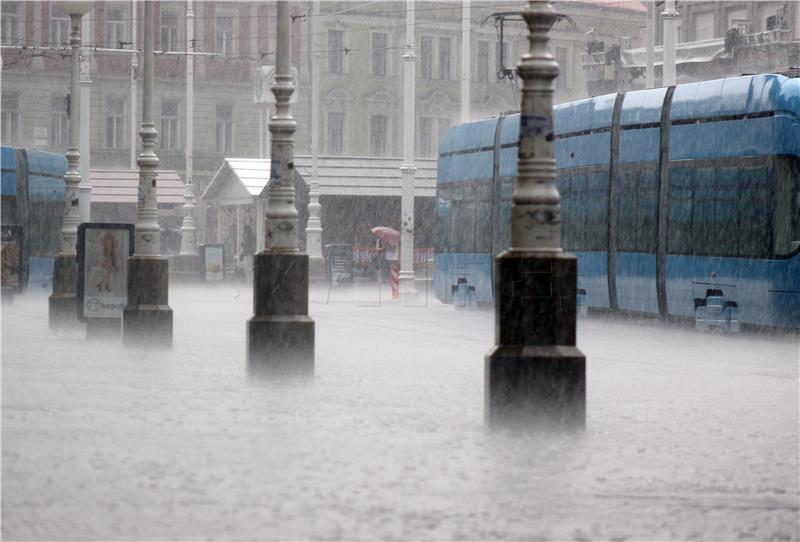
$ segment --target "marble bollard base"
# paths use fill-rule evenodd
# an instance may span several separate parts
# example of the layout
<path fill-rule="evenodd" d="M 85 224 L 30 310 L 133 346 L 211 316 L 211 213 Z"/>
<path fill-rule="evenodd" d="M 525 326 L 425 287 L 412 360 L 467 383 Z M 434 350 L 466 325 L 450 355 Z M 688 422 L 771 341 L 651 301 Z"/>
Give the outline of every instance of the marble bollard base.
<path fill-rule="evenodd" d="M 485 369 L 486 419 L 491 426 L 503 423 L 521 424 L 529 428 L 580 428 L 585 426 L 585 357 L 576 347 L 576 280 L 577 262 L 574 255 L 566 253 L 546 253 L 509 250 L 495 258 L 496 346 L 487 354 Z"/>
<path fill-rule="evenodd" d="M 314 377 L 314 351 L 315 323 L 308 315 L 280 315 L 278 316 L 255 316 L 247 321 L 247 368 L 249 376 L 304 377 Z"/>
<path fill-rule="evenodd" d="M 178 254 L 170 257 L 170 268 L 169 266 L 170 279 L 176 282 L 191 284 L 200 282 L 201 278 L 200 259 L 199 255 L 195 254 Z"/>
<path fill-rule="evenodd" d="M 121 339 L 122 333 L 122 322 L 120 318 L 86 318 L 86 332 L 87 340 L 94 341 L 117 341 Z"/>
<path fill-rule="evenodd" d="M 123 344 L 130 346 L 168 348 L 172 347 L 173 331 L 173 313 L 168 304 L 168 273 L 169 263 L 165 258 L 154 256 L 133 256 L 128 259 L 128 303 L 123 311 Z"/>
<path fill-rule="evenodd" d="M 489 426 L 519 426 L 531 429 L 582 429 L 585 425 L 586 408 L 585 399 L 585 357 L 577 348 L 566 346 L 496 346 L 485 358 L 485 417 Z"/>
<path fill-rule="evenodd" d="M 308 315 L 308 294 L 309 260 L 307 254 L 299 252 L 273 252 L 263 251 L 254 255 L 253 297 L 254 315 L 247 323 L 247 365 L 249 375 L 304 376 L 314 376 L 314 322 Z"/>
<path fill-rule="evenodd" d="M 48 300 L 49 308 L 49 325 L 51 329 L 80 327 L 80 323 L 77 318 L 77 299 L 76 295 L 77 273 L 76 256 L 68 254 L 58 254 L 54 257 L 53 280 L 53 292 Z"/>

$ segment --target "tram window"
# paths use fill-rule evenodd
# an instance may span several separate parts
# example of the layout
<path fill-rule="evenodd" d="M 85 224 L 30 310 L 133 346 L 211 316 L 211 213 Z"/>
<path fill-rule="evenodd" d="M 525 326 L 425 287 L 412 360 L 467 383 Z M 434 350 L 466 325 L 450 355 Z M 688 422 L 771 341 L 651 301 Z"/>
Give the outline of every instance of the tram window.
<path fill-rule="evenodd" d="M 439 197 L 437 197 L 437 212 L 438 218 L 436 222 L 436 247 L 437 253 L 446 253 L 451 251 L 449 240 L 449 231 L 452 218 L 451 213 L 451 205 L 445 189 L 439 188 Z"/>
<path fill-rule="evenodd" d="M 475 252 L 491 252 L 492 220 L 492 207 L 491 186 L 489 182 L 478 184 L 474 187 L 475 201 L 476 207 L 475 211 L 476 215 L 475 236 Z"/>
<path fill-rule="evenodd" d="M 618 212 L 619 218 L 617 236 L 617 246 L 619 251 L 654 253 L 655 249 L 655 219 L 657 207 L 657 181 L 656 172 L 636 169 L 629 169 L 620 171 L 620 189 L 618 205 Z"/>
<path fill-rule="evenodd" d="M 54 201 L 30 200 L 29 205 L 29 219 L 28 224 L 30 228 L 28 238 L 30 239 L 29 252 L 30 256 L 54 256 L 60 248 L 60 229 L 64 204 L 60 201 Z"/>
<path fill-rule="evenodd" d="M 598 172 L 586 176 L 586 190 L 578 204 L 585 209 L 585 232 L 581 249 L 585 251 L 597 251 L 606 250 L 607 246 L 608 216 L 608 172 Z"/>
<path fill-rule="evenodd" d="M 772 169 L 762 168 L 742 168 L 739 173 L 741 182 L 740 186 L 738 208 L 739 212 L 737 234 L 739 241 L 739 248 L 738 255 L 746 257 L 768 257 L 770 253 L 770 226 L 769 222 L 770 180 L 773 176 Z"/>
<path fill-rule="evenodd" d="M 691 168 L 672 168 L 670 176 L 668 211 L 668 252 L 676 254 L 689 254 L 693 253 L 692 238 L 692 189 Z"/>
<path fill-rule="evenodd" d="M 769 205 L 771 189 L 772 170 L 764 167 L 726 166 L 701 168 L 679 167 L 671 169 L 668 209 L 668 249 L 670 253 L 757 258 L 768 257 L 770 249 Z"/>
<path fill-rule="evenodd" d="M 774 230 L 774 240 L 775 254 L 779 256 L 791 254 L 800 247 L 800 161 L 796 158 L 782 158 L 777 161 L 776 172 L 775 209 L 773 226 Z"/>

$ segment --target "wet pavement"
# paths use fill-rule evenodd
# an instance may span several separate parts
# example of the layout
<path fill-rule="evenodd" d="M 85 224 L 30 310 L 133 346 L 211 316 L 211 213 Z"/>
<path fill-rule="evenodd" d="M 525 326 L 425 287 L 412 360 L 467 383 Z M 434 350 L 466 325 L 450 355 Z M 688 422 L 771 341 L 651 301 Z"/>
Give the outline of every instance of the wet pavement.
<path fill-rule="evenodd" d="M 490 311 L 457 311 L 422 297 L 418 308 L 396 305 L 369 287 L 314 290 L 310 310 L 317 326 L 316 377 L 308 384 L 248 380 L 245 363 L 245 322 L 252 312 L 251 290 L 246 286 L 171 290 L 170 304 L 174 311 L 174 347 L 170 352 L 125 350 L 118 344 L 87 343 L 81 333 L 57 333 L 47 330 L 47 296 L 24 296 L 2 309 L 2 534 L 4 539 L 50 540 L 69 539 L 376 539 L 767 540 L 799 539 L 798 363 L 800 339 L 797 335 L 709 334 L 653 321 L 592 316 L 579 320 L 578 346 L 587 356 L 587 430 L 578 435 L 492 433 L 483 424 L 483 357 L 493 344 L 494 322 Z"/>

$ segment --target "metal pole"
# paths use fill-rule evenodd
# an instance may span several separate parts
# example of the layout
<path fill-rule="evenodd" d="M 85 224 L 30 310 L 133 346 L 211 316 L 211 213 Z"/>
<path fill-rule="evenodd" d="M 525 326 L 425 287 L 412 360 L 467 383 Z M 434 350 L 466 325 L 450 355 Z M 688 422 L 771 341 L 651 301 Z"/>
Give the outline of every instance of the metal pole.
<path fill-rule="evenodd" d="M 81 181 L 78 189 L 81 223 L 91 222 L 91 186 L 90 181 L 91 159 L 90 115 L 91 99 L 91 64 L 92 57 L 90 49 L 84 48 L 80 64 L 80 85 L 81 89 L 80 96 L 80 166 Z M 86 24 L 86 33 L 91 35 L 89 24 Z"/>
<path fill-rule="evenodd" d="M 414 162 L 415 106 L 415 63 L 417 56 L 414 51 L 414 0 L 407 0 L 406 40 L 405 52 L 402 56 L 404 63 L 404 115 L 403 132 L 404 152 L 403 163 L 400 168 L 402 178 L 401 197 L 401 239 L 399 285 L 399 293 L 402 301 L 413 299 L 417 294 L 413 267 L 414 255 L 414 202 L 415 176 L 416 168 Z"/>
<path fill-rule="evenodd" d="M 134 52 L 131 56 L 130 77 L 130 102 L 129 106 L 130 116 L 130 170 L 136 170 L 137 166 L 137 106 L 138 62 L 137 45 L 137 24 L 138 20 L 137 11 L 137 0 L 131 0 L 131 40 L 132 48 Z"/>
<path fill-rule="evenodd" d="M 471 97 L 470 93 L 471 73 L 471 56 L 470 52 L 471 44 L 471 21 L 470 0 L 463 0 L 462 13 L 462 57 L 461 61 L 462 67 L 461 96 L 461 122 L 468 122 L 470 119 L 470 106 Z"/>
<path fill-rule="evenodd" d="M 651 3 L 647 3 L 647 12 L 646 31 L 647 35 L 646 64 L 646 88 L 650 89 L 655 87 L 654 60 L 655 36 L 655 20 L 656 14 L 655 5 Z"/>
<path fill-rule="evenodd" d="M 266 188 L 267 196 L 265 227 L 265 248 L 254 255 L 253 292 L 254 316 L 247 321 L 247 361 L 249 374 L 254 376 L 291 374 L 306 377 L 314 375 L 314 322 L 308 315 L 309 256 L 298 249 L 298 213 L 295 207 L 293 144 L 296 123 L 291 114 L 290 98 L 295 90 L 289 67 L 290 37 L 289 6 L 287 1 L 277 1 L 277 56 L 275 80 L 271 87 L 276 103 L 276 111 L 269 124 L 271 134 L 270 177 Z"/>
<path fill-rule="evenodd" d="M 679 15 L 675 8 L 675 0 L 666 0 L 665 9 L 661 14 L 663 21 L 664 29 L 663 52 L 663 73 L 662 86 L 671 86 L 676 84 L 676 44 L 677 40 L 676 27 Z"/>
<path fill-rule="evenodd" d="M 184 198 L 184 215 L 181 228 L 181 255 L 188 256 L 194 256 L 198 254 L 197 248 L 196 227 L 194 212 L 193 156 L 193 110 L 194 88 L 194 55 L 186 54 L 186 131 L 185 170 L 186 180 Z M 194 53 L 194 16 L 192 8 L 192 0 L 187 0 L 186 15 L 186 29 L 187 49 L 191 48 Z"/>
<path fill-rule="evenodd" d="M 548 48 L 549 32 L 558 16 L 549 1 L 531 0 L 522 15 L 528 27 L 528 48 L 517 68 L 522 84 L 517 183 L 512 196 L 511 227 L 511 247 L 495 258 L 495 291 L 496 345 L 486 357 L 485 383 L 486 419 L 491 424 L 520 424 L 538 429 L 554 425 L 581 428 L 585 423 L 585 357 L 575 346 L 577 261 L 575 256 L 562 251 L 560 237 L 560 197 L 555 184 L 556 170 L 554 143 L 553 83 L 559 72 L 558 64 Z"/>
<path fill-rule="evenodd" d="M 308 208 L 309 216 L 306 230 L 307 250 L 310 260 L 310 273 L 312 278 L 319 279 L 324 278 L 324 262 L 321 242 L 322 228 L 320 215 L 321 209 L 320 201 L 319 167 L 319 137 L 320 115 L 320 61 L 318 52 L 321 48 L 319 36 L 319 28 L 320 4 L 319 0 L 314 0 L 311 21 L 311 45 L 309 53 L 311 69 L 311 177 Z"/>
<path fill-rule="evenodd" d="M 169 265 L 167 260 L 160 256 L 160 228 L 158 222 L 157 195 L 157 170 L 159 161 L 154 149 L 158 133 L 153 122 L 154 71 L 153 32 L 154 23 L 153 18 L 154 8 L 152 0 L 147 0 L 144 5 L 143 107 L 141 128 L 139 132 L 142 142 L 142 150 L 138 157 L 139 176 L 138 201 L 134 240 L 134 255 L 128 259 L 128 300 L 123 312 L 123 341 L 130 345 L 143 346 L 172 347 L 172 311 L 168 304 L 169 277 L 168 272 Z"/>

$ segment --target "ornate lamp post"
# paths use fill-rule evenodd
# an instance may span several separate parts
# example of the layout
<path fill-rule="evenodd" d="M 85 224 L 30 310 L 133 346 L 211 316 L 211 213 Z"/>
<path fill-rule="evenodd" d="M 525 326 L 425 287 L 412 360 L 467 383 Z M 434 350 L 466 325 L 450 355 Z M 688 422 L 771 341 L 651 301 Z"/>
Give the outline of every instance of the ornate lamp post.
<path fill-rule="evenodd" d="M 81 221 L 78 194 L 81 177 L 79 170 L 80 155 L 79 148 L 80 80 L 81 17 L 91 10 L 93 3 L 88 1 L 60 2 L 61 9 L 70 16 L 71 28 L 71 68 L 69 114 L 69 142 L 67 154 L 68 170 L 64 177 L 65 189 L 65 209 L 62 221 L 61 236 L 61 250 L 54 258 L 53 281 L 53 291 L 49 299 L 49 323 L 51 327 L 62 327 L 76 322 L 77 315 L 76 304 L 76 283 L 77 279 L 76 254 L 77 228 Z"/>
<path fill-rule="evenodd" d="M 123 343 L 130 345 L 172 347 L 172 311 L 168 304 L 168 260 L 160 256 L 160 231 L 158 220 L 156 180 L 159 161 L 154 151 L 157 134 L 153 121 L 154 60 L 153 49 L 153 1 L 146 0 L 144 10 L 144 31 L 143 118 L 139 134 L 142 141 L 142 149 L 137 160 L 140 172 L 139 193 L 134 242 L 134 255 L 128 259 L 128 300 L 123 312 Z"/>
<path fill-rule="evenodd" d="M 576 257 L 562 251 L 560 236 L 560 197 L 555 185 L 553 106 L 553 80 L 558 76 L 558 66 L 548 48 L 548 32 L 558 17 L 549 1 L 529 0 L 529 6 L 521 12 L 529 28 L 529 51 L 522 58 L 517 70 L 523 82 L 519 137 L 518 178 L 512 198 L 511 248 L 496 257 L 496 346 L 486 355 L 485 370 L 486 419 L 490 425 L 513 423 L 537 427 L 552 425 L 582 427 L 585 422 L 585 356 L 575 347 L 576 324 Z"/>
<path fill-rule="evenodd" d="M 404 153 L 403 162 L 400 168 L 402 177 L 401 192 L 401 240 L 399 282 L 399 293 L 402 301 L 413 300 L 417 295 L 413 265 L 414 259 L 413 251 L 414 247 L 414 204 L 415 176 L 416 168 L 414 163 L 415 105 L 415 63 L 417 56 L 414 51 L 414 20 L 415 16 L 413 0 L 407 0 L 406 38 L 405 51 L 402 57 L 404 61 L 404 107 L 403 140 Z"/>
<path fill-rule="evenodd" d="M 314 371 L 314 322 L 308 315 L 309 256 L 298 249 L 298 213 L 295 205 L 293 149 L 293 136 L 297 125 L 291 114 L 289 101 L 294 89 L 289 67 L 289 7 L 287 1 L 277 1 L 277 56 L 275 81 L 271 88 L 276 100 L 276 112 L 269 124 L 271 136 L 271 166 L 267 194 L 265 229 L 265 248 L 254 256 L 254 315 L 247 323 L 247 361 L 249 374 L 312 376 Z"/>
<path fill-rule="evenodd" d="M 177 271 L 174 276 L 190 281 L 199 279 L 199 257 L 197 245 L 197 230 L 194 212 L 193 156 L 193 141 L 194 55 L 188 53 L 189 46 L 194 53 L 194 27 L 193 0 L 187 0 L 186 15 L 186 30 L 187 44 L 186 67 L 186 180 L 181 231 L 181 252 L 173 261 Z"/>

